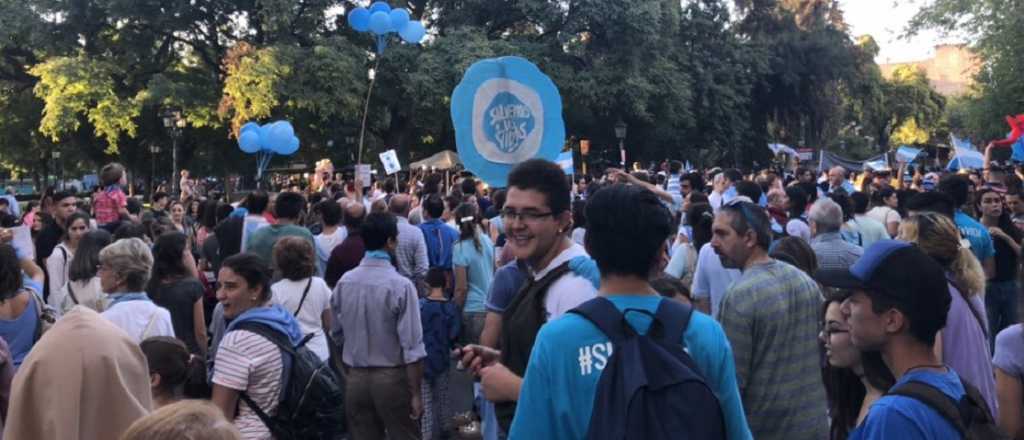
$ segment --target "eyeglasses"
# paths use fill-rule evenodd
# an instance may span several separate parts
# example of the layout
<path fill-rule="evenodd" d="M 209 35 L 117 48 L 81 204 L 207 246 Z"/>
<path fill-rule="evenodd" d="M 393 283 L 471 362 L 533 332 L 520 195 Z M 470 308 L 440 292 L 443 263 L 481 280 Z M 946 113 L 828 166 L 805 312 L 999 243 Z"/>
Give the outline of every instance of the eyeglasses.
<path fill-rule="evenodd" d="M 527 223 L 535 223 L 546 217 L 555 215 L 551 211 L 544 213 L 545 212 L 529 211 L 520 211 L 518 212 L 512 209 L 503 209 L 500 214 L 503 221 L 508 222 L 512 221 L 513 219 Z"/>
<path fill-rule="evenodd" d="M 848 333 L 851 331 L 847 328 L 832 328 L 824 327 L 821 332 L 822 336 L 826 339 L 830 339 L 833 335 L 837 334 Z"/>

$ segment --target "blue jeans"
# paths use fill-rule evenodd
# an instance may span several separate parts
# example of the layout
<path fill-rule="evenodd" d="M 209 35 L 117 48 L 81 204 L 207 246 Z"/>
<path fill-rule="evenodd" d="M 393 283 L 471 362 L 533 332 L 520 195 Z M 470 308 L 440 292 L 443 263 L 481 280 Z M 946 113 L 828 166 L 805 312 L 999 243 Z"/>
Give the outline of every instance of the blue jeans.
<path fill-rule="evenodd" d="M 1002 281 L 1000 282 L 990 282 L 986 288 L 985 304 L 989 326 L 989 330 L 990 348 L 994 349 L 995 336 L 1003 329 L 1018 322 L 1018 286 L 1016 281 Z"/>

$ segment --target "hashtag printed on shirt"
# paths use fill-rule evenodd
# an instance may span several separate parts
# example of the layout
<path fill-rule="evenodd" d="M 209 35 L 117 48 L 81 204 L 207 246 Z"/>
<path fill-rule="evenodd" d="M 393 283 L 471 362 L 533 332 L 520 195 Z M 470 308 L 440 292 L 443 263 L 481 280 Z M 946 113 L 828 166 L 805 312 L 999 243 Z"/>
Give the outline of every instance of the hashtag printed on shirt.
<path fill-rule="evenodd" d="M 258 404 L 263 411 L 273 415 L 276 411 L 281 390 L 282 358 L 278 347 L 266 338 L 245 330 L 234 330 L 225 335 L 216 353 L 212 383 L 235 390 L 244 392 Z M 239 398 L 239 411 L 234 423 L 241 433 L 244 440 L 267 440 L 272 439 L 270 432 L 251 408 Z"/>

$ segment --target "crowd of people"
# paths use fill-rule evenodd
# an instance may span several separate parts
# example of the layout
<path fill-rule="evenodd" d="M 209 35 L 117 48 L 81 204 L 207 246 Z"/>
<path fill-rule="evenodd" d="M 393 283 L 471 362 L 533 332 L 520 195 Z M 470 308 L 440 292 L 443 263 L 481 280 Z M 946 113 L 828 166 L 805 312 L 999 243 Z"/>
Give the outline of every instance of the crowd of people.
<path fill-rule="evenodd" d="M 633 173 L 617 169 L 572 179 L 553 163 L 535 158 L 513 168 L 506 188 L 489 188 L 469 173 L 420 173 L 405 181 L 384 178 L 363 189 L 349 181 L 328 181 L 316 188 L 297 186 L 275 193 L 255 189 L 236 201 L 201 189 L 183 172 L 180 196 L 157 191 L 145 201 L 124 194 L 124 167 L 109 163 L 100 172 L 101 187 L 88 198 L 60 191 L 21 207 L 0 196 L 0 419 L 7 439 L 234 439 L 349 438 L 354 440 L 471 438 L 552 439 L 602 438 L 879 439 L 1024 438 L 1024 329 L 1017 321 L 1024 225 L 1022 176 L 993 166 L 981 172 L 882 172 L 836 169 L 686 170 L 676 160 Z M 470 413 L 455 414 L 457 393 L 475 396 Z M 312 404 L 322 417 L 302 418 Z M 31 243 L 18 238 L 28 229 Z"/>

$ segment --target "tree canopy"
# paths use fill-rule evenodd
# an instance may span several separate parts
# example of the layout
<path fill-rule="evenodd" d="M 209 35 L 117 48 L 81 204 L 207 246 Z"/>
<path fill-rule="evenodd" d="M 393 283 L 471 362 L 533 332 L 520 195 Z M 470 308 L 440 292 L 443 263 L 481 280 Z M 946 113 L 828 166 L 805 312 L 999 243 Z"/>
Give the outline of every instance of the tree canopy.
<path fill-rule="evenodd" d="M 591 139 L 593 161 L 618 161 L 613 126 L 620 119 L 628 124 L 627 149 L 632 160 L 688 159 L 696 163 L 767 163 L 769 140 L 832 149 L 854 134 L 849 127 L 857 125 L 859 136 L 871 133 L 884 149 L 894 139 L 918 142 L 930 136 L 945 103 L 915 76 L 886 82 L 873 61 L 878 46 L 853 39 L 836 0 L 735 0 L 735 18 L 726 0 L 624 2 L 616 0 L 526 0 L 506 3 L 483 0 L 399 0 L 391 6 L 407 8 L 428 26 L 429 36 L 423 46 L 392 42 L 380 61 L 368 119 L 367 156 L 395 147 L 405 163 L 454 146 L 449 96 L 469 64 L 486 57 L 517 55 L 533 60 L 560 87 L 569 140 Z M 239 152 L 233 141 L 239 127 L 249 120 L 291 119 L 302 141 L 298 159 L 310 163 L 324 156 L 346 164 L 354 160 L 355 142 L 375 55 L 371 37 L 348 28 L 344 12 L 363 3 L 349 0 L 195 0 L 188 2 L 92 0 L 0 0 L 0 167 L 46 175 L 51 151 L 64 151 L 65 162 L 86 170 L 116 159 L 145 174 L 152 159 L 149 145 L 163 145 L 158 162 L 167 163 L 170 142 L 159 116 L 165 107 L 180 108 L 187 122 L 181 145 L 181 165 L 203 175 L 250 170 L 252 160 Z"/>

